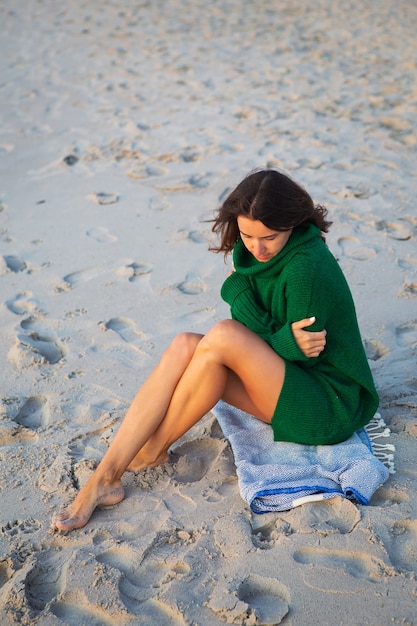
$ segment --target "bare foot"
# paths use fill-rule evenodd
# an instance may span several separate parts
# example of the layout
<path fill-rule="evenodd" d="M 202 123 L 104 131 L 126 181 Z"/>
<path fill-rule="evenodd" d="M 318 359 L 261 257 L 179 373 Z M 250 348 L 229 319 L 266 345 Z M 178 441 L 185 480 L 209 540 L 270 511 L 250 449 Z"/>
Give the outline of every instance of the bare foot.
<path fill-rule="evenodd" d="M 101 506 L 109 506 L 117 504 L 123 500 L 125 496 L 124 489 L 120 480 L 111 484 L 103 485 L 95 485 L 91 478 L 80 491 L 72 504 L 53 517 L 51 524 L 51 529 L 63 531 L 68 531 L 82 527 L 86 525 L 96 507 Z"/>
<path fill-rule="evenodd" d="M 158 457 L 154 460 L 150 461 L 149 459 L 146 459 L 143 453 L 143 448 L 134 458 L 128 466 L 126 471 L 137 472 L 143 469 L 155 467 L 168 461 L 170 458 L 168 453 L 164 452 Z"/>

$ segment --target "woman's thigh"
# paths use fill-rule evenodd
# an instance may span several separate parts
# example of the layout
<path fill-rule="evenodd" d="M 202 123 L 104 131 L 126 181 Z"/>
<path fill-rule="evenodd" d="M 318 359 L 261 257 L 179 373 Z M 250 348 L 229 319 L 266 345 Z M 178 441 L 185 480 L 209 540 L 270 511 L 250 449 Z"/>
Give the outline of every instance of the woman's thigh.
<path fill-rule="evenodd" d="M 239 322 L 232 320 L 225 320 L 215 325 L 207 334 L 201 342 L 203 348 L 205 343 L 230 371 L 222 399 L 227 402 L 269 423 L 274 413 L 285 378 L 285 361 L 262 339 Z"/>

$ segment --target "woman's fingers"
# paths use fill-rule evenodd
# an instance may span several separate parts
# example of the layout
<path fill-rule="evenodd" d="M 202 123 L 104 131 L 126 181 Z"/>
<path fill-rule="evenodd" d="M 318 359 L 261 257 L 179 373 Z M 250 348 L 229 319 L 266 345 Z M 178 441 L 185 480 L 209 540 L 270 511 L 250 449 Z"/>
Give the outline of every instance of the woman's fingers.
<path fill-rule="evenodd" d="M 296 322 L 292 323 L 291 327 L 297 344 L 301 351 L 308 357 L 316 357 L 323 351 L 326 344 L 326 330 L 318 331 L 310 331 L 304 330 L 316 322 L 316 317 L 311 317 L 309 318 L 305 318 Z"/>
<path fill-rule="evenodd" d="M 303 329 L 310 326 L 315 323 L 316 319 L 315 317 L 309 317 L 311 318 L 306 318 L 292 323 L 292 327 L 293 331 L 296 330 Z"/>

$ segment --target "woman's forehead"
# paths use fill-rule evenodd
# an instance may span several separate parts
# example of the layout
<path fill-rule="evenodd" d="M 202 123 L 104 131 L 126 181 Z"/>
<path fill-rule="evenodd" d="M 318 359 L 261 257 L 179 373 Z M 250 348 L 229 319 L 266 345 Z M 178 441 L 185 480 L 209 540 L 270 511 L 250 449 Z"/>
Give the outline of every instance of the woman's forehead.
<path fill-rule="evenodd" d="M 238 216 L 237 220 L 238 226 L 240 231 L 245 234 L 254 237 L 259 238 L 268 236 L 277 232 L 277 231 L 271 229 L 266 226 L 259 220 L 254 220 L 245 216 Z"/>

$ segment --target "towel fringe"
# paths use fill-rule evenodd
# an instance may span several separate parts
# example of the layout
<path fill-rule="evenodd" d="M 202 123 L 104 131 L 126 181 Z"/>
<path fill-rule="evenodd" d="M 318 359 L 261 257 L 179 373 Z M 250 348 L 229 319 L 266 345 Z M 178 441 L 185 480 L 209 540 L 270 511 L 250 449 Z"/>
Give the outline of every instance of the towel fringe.
<path fill-rule="evenodd" d="M 395 451 L 395 447 L 393 444 L 385 443 L 379 443 L 377 440 L 381 438 L 388 438 L 391 434 L 391 430 L 386 425 L 380 414 L 376 413 L 370 422 L 365 426 L 365 430 L 369 438 L 373 453 L 388 469 L 390 474 L 395 474 L 394 454 L 390 453 Z"/>

